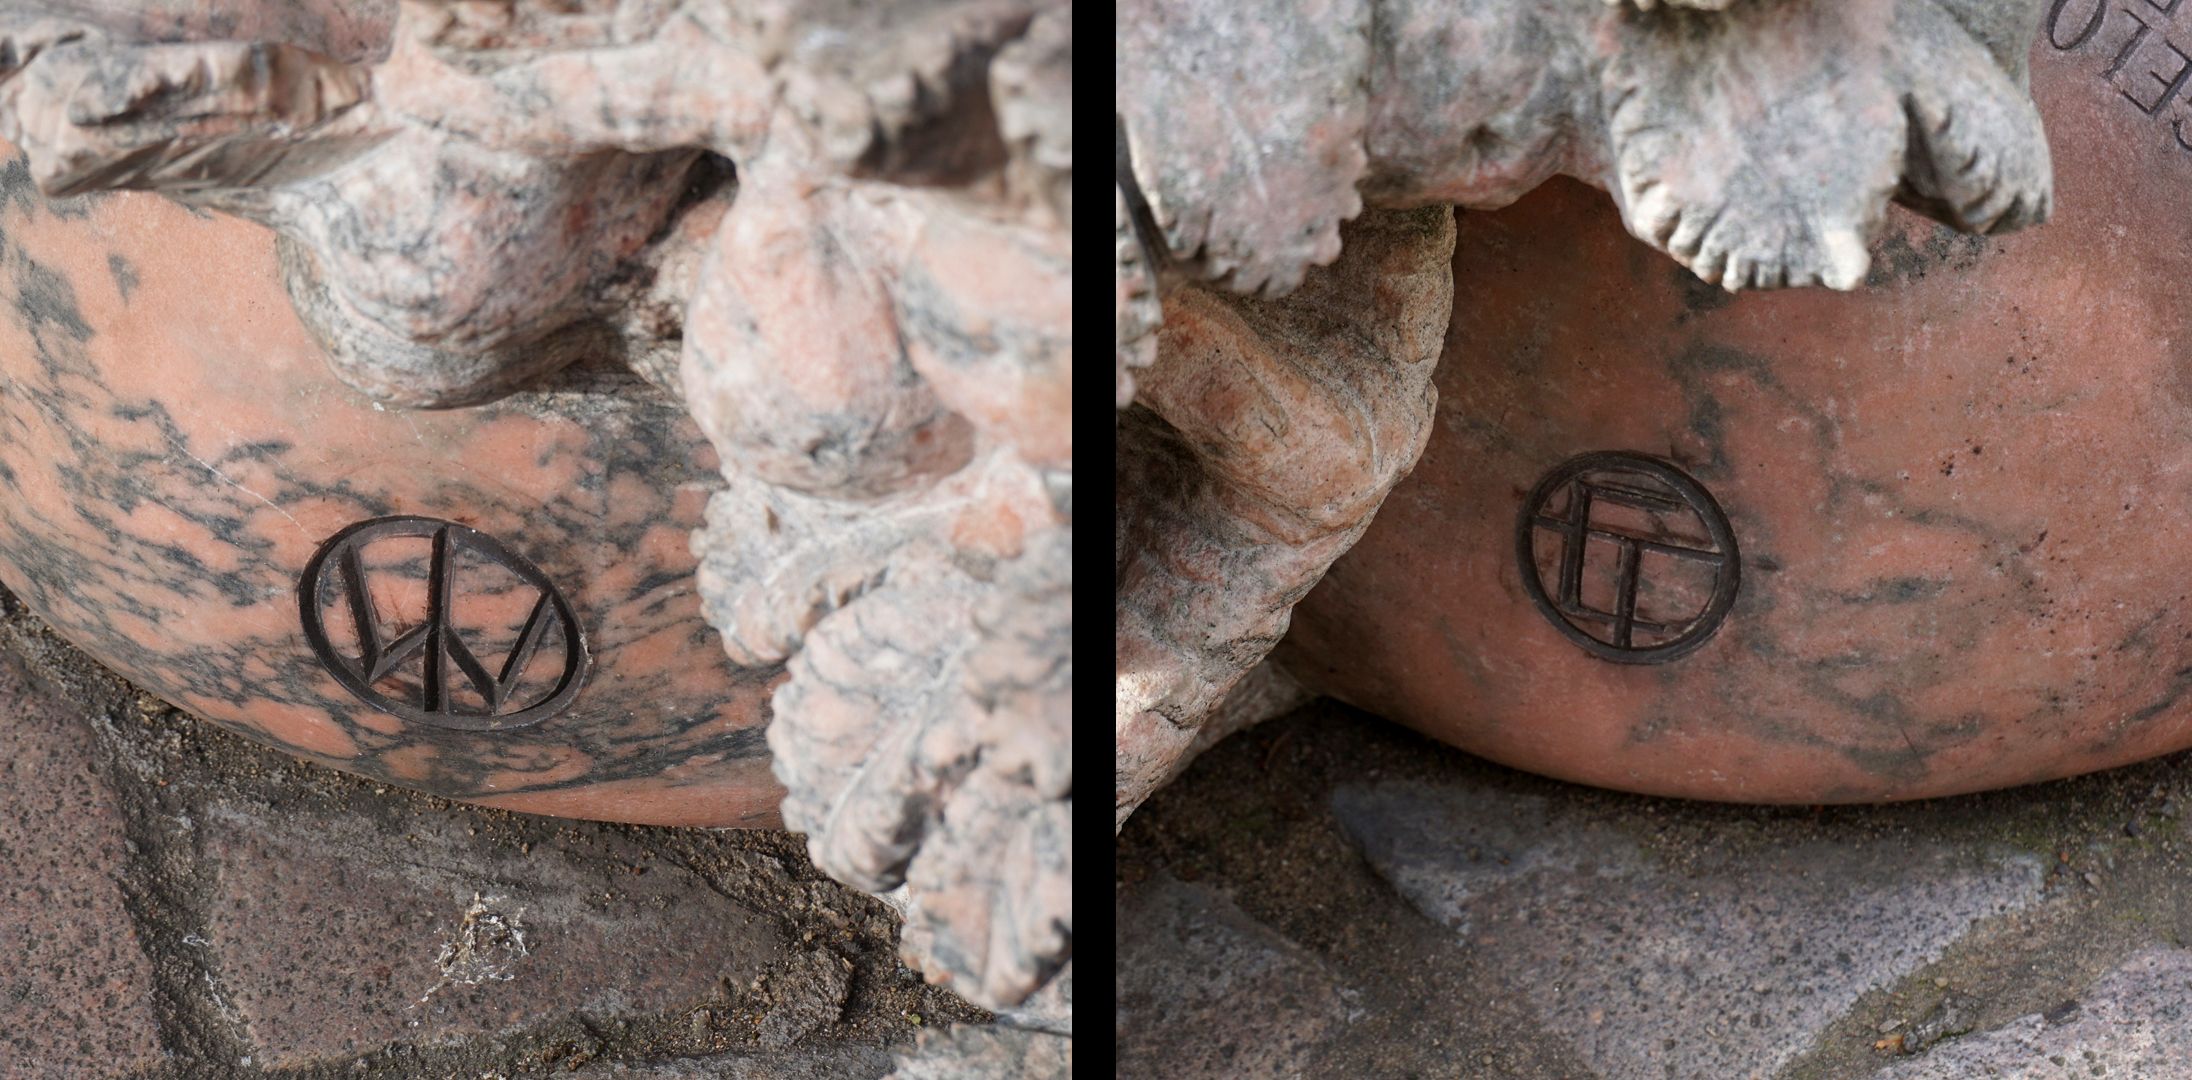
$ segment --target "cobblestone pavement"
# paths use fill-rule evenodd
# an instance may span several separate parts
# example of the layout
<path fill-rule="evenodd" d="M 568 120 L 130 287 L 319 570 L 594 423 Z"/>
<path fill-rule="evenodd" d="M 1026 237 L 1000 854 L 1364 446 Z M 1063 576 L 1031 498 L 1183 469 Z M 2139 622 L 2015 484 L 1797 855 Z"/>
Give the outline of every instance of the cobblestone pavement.
<path fill-rule="evenodd" d="M 1334 703 L 1318 703 L 1220 744 L 1128 822 L 1117 863 L 1117 1038 L 1121 1080 L 1286 1077 L 1657 1080 L 1964 1080 L 1975 1078 L 2176 1080 L 2192 1077 L 2192 760 L 2183 755 L 2098 775 L 2006 792 L 1883 807 L 1735 808 L 1583 789 L 1505 770 Z"/>
<path fill-rule="evenodd" d="M 926 985 L 896 959 L 897 919 L 883 902 L 829 881 L 808 863 L 795 834 L 628 827 L 540 818 L 463 806 L 373 784 L 264 750 L 142 695 L 57 640 L 0 590 L 0 1036 L 0 1080 L 235 1077 L 466 1078 L 825 1080 L 883 1076 L 923 1033 L 992 1019 L 949 993 Z"/>

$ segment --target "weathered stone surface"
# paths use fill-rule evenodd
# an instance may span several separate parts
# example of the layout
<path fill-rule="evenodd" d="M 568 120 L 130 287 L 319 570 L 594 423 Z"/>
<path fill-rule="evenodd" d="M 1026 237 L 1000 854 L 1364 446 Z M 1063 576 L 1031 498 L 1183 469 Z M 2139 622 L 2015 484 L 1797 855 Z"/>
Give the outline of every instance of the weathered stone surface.
<path fill-rule="evenodd" d="M 1122 410 L 1133 402 L 1134 390 L 1133 371 L 1147 367 L 1155 361 L 1156 345 L 1155 333 L 1163 318 L 1154 269 L 1133 224 L 1124 189 L 1115 185 L 1115 405 Z"/>
<path fill-rule="evenodd" d="M 1922 0 L 1726 5 L 1711 14 L 1641 12 L 1610 4 L 1405 3 L 1381 13 L 1375 34 L 1360 7 L 1272 2 L 1246 10 L 1185 0 L 1158 0 L 1119 8 L 1118 110 L 1134 174 L 1182 270 L 1251 292 L 1285 293 L 1307 268 L 1336 254 L 1333 226 L 1362 204 L 1501 206 L 1557 172 L 1577 176 L 1613 191 L 1631 230 L 1710 281 L 1734 288 L 1820 283 L 1848 290 L 1865 278 L 1867 240 L 1891 196 L 1972 231 L 2006 230 L 2046 219 L 2051 187 L 2046 141 L 2024 89 L 2024 50 L 2042 5 L 2036 0 L 1988 5 Z"/>
<path fill-rule="evenodd" d="M 1071 806 L 1064 690 L 1070 678 L 1070 9 L 1051 0 L 908 0 L 890 5 L 438 3 L 378 4 L 367 17 L 183 19 L 74 3 L 1 20 L 0 133 L 29 151 L 28 175 L 49 193 L 140 187 L 259 220 L 280 232 L 284 283 L 305 325 L 346 383 L 387 404 L 447 408 L 493 400 L 584 358 L 618 360 L 661 386 L 676 355 L 682 391 L 731 489 L 713 502 L 700 585 L 730 655 L 746 668 L 787 667 L 774 739 L 798 796 L 790 824 L 815 836 L 819 864 L 878 889 L 909 882 L 924 964 L 986 1004 L 1011 1005 L 1039 987 L 1071 953 L 1063 821 Z M 810 631 L 842 655 L 893 651 L 937 676 L 909 690 L 801 653 Z M 844 744 L 892 758 L 863 773 L 839 767 Z"/>
<path fill-rule="evenodd" d="M 1070 1038 L 1050 1033 L 999 1026 L 958 1025 L 945 1032 L 923 1032 L 913 1053 L 900 1056 L 887 1080 L 1069 1080 L 1073 1076 Z"/>
<path fill-rule="evenodd" d="M 570 1013 L 603 1021 L 674 1009 L 707 998 L 724 979 L 743 987 L 786 952 L 774 926 L 724 896 L 693 887 L 682 872 L 659 864 L 643 875 L 630 870 L 648 861 L 636 848 L 622 861 L 574 859 L 543 845 L 524 855 L 468 837 L 460 820 L 414 821 L 407 836 L 347 817 L 286 815 L 268 807 L 220 806 L 203 814 L 198 828 L 218 870 L 206 927 L 220 994 L 234 1007 L 263 1061 L 285 1067 L 332 1061 L 392 1043 L 433 1043 L 516 1030 Z"/>
<path fill-rule="evenodd" d="M 1061 223 L 1071 220 L 1072 85 L 1071 72 L 1071 8 L 1061 4 L 1038 13 L 1029 24 L 1027 35 L 1003 45 L 990 69 L 991 95 L 998 120 L 998 134 L 1005 140 L 1010 158 L 1004 178 L 1017 199 L 1044 205 Z"/>
<path fill-rule="evenodd" d="M 1267 0 L 1254 6 L 1174 0 L 1131 0 L 1116 7 L 1115 104 L 1142 195 L 1172 257 L 1187 273 L 1248 295 L 1282 296 L 1294 290 L 1308 266 L 1328 264 L 1341 250 L 1340 223 L 1356 216 L 1364 205 L 1357 186 L 1364 173 L 1372 10 L 1367 0 Z"/>
<path fill-rule="evenodd" d="M 1976 923 L 1922 966 L 1866 993 L 1824 1025 L 1801 1055 L 1771 1072 L 1760 1055 L 1755 1080 L 1869 1080 L 1889 1065 L 1945 1053 L 2032 1014 L 2065 1025 L 2093 1003 L 2092 984 L 2135 953 L 2192 939 L 2192 848 L 2182 827 L 2192 779 L 2182 755 L 2063 781 L 1977 795 L 1864 807 L 1774 808 L 1626 795 L 1525 775 L 1437 745 L 1386 720 L 1324 700 L 1217 745 L 1139 811 L 1120 835 L 1117 872 L 1121 950 L 1141 954 L 1138 894 L 1179 879 L 1230 898 L 1262 925 L 1313 954 L 1348 991 L 1349 1020 L 1317 1041 L 1294 1076 L 1498 1078 L 1502 1080 L 1601 1080 L 1607 1073 L 1579 1052 L 1595 1030 L 1589 1006 L 1548 1019 L 1548 1008 L 1616 976 L 1659 988 L 1673 959 L 1655 950 L 1666 927 L 1678 947 L 1737 888 L 1763 914 L 1727 924 L 1708 950 L 1750 956 L 1772 946 L 1788 957 L 1727 1002 L 1674 993 L 1665 1006 L 1681 1013 L 1674 1039 L 1635 1048 L 1659 1054 L 1654 1079 L 1753 1080 L 1753 1069 L 1726 1064 L 1756 1038 L 1751 1016 L 1780 1019 L 1823 983 L 1811 956 L 1821 933 L 1789 928 L 1824 916 L 1851 924 L 1824 936 L 1859 940 L 1850 959 L 1860 969 L 1898 948 L 1921 950 L 1934 939 L 1912 912 L 1964 906 L 2007 854 L 2024 853 L 2047 868 L 2040 900 Z M 1424 913 L 1356 847 L 1331 794 L 1376 790 L 1405 778 L 1407 787 L 1481 791 L 1451 801 L 1460 820 L 1370 823 L 1457 865 L 1482 885 L 1455 903 L 1471 923 L 1468 935 Z M 2174 1077 L 2173 1065 L 2126 1070 L 2098 1042 L 2049 1059 L 2009 1055 L 2002 1076 L 2088 1078 L 2093 1049 L 2113 1076 Z M 2165 971 L 2150 993 L 2108 1015 L 2136 1049 L 2191 996 L 2179 972 Z M 1908 905 L 1855 903 L 1821 913 L 1819 899 L 1837 877 L 1893 887 Z M 1611 920 L 1603 933 L 1575 933 L 1575 925 L 1649 887 L 1634 921 Z M 1623 848 L 1653 873 L 1628 883 L 1560 868 L 1610 866 Z M 1187 995 L 1209 972 L 1147 986 L 1159 1003 Z M 1985 1067 L 1954 1067 L 1927 1080 L 1986 1078 Z M 1909 884 L 1926 878 L 1943 883 L 1931 902 Z M 1212 1042 L 1225 1024 L 1258 1025 L 1249 1009 L 1202 1037 Z M 1497 863 L 1502 855 L 1526 866 L 1519 876 Z M 1511 936 L 1545 943 L 1502 948 Z M 1691 966 L 1710 974 L 1711 955 Z"/>
<path fill-rule="evenodd" d="M 1880 1069 L 1874 1080 L 1962 1080 L 1982 1076 L 1998 1080 L 2036 1080 L 2067 1076 L 2161 1078 L 2186 1075 L 2192 1064 L 2192 951 L 2163 946 L 2140 950 L 2077 996 L 2044 1014 L 2025 1015 L 2005 1025 L 1941 1045 L 1925 1055 Z"/>
<path fill-rule="evenodd" d="M 827 1051 L 760 1056 L 730 1055 L 655 1064 L 618 1063 L 590 1066 L 563 1074 L 574 1080 L 876 1080 L 893 1067 L 889 1051 L 870 1047 L 851 1047 Z"/>
<path fill-rule="evenodd" d="M 1345 990 L 1322 962 L 1250 918 L 1219 891 L 1167 880 L 1142 890 L 1134 907 L 1118 912 L 1117 1000 L 1114 1037 L 1118 1056 L 1116 1075 L 1125 1080 L 1192 1080 L 1303 1075 L 1315 1045 L 1347 1021 Z"/>
<path fill-rule="evenodd" d="M 13 595 L 0 588 L 0 663 L 20 662 L 44 695 L 0 694 L 0 735 L 31 740 L 0 755 L 0 792 L 7 788 L 6 760 L 19 760 L 39 799 L 15 802 L 0 827 L 0 869 L 16 854 L 37 858 L 37 868 L 0 877 L 43 890 L 21 906 L 0 883 L 0 933 L 49 924 L 29 947 L 10 946 L 27 967 L 0 981 L 0 1015 L 17 1024 L 51 1017 L 46 1006 L 82 1001 L 89 1011 L 0 1036 L 0 1077 L 289 1076 L 297 1072 L 259 1047 L 237 999 L 337 1012 L 359 1002 L 370 1020 L 388 989 L 372 973 L 423 950 L 432 978 L 450 978 L 430 1003 L 450 1003 L 471 979 L 501 992 L 492 1007 L 529 994 L 528 975 L 546 975 L 544 1010 L 509 1032 L 490 1008 L 408 1009 L 386 1042 L 304 1068 L 311 1073 L 468 1078 L 555 1075 L 613 1062 L 710 1075 L 876 1076 L 927 1027 L 987 1019 L 894 960 L 898 922 L 870 898 L 816 876 L 793 837 L 774 831 L 641 828 L 575 823 L 453 804 L 296 761 L 187 716 L 116 678 L 40 624 Z M 756 939 L 735 912 L 760 913 L 792 946 L 756 981 L 704 980 L 679 966 L 721 954 L 712 936 L 731 931 L 733 952 L 752 952 Z M 17 1051 L 55 1030 L 94 1046 L 112 1025 L 124 1024 L 141 1047 L 115 1044 L 110 1056 L 68 1060 L 57 1074 Z M 561 981 L 560 962 L 541 953 L 543 896 L 581 900 L 586 918 L 549 918 L 546 936 L 565 957 L 606 957 L 584 993 Z M 834 994 L 843 1002 L 787 1049 L 762 1048 L 757 1037 L 778 1011 Z M 75 789 L 84 761 L 69 762 L 85 734 L 95 743 L 96 778 L 110 805 L 46 802 Z M 225 890 L 257 884 L 294 908 L 242 926 Z M 352 888 L 333 897 L 290 891 L 326 879 L 332 867 Z M 851 961 L 845 976 L 816 980 L 813 952 Z M 318 912 L 299 957 L 270 954 Z M 112 828 L 116 839 L 63 850 L 79 830 Z M 413 927 L 416 939 L 388 948 L 383 922 Z M 473 900 L 469 885 L 512 886 L 502 901 Z M 70 947 L 79 963 L 47 963 L 43 943 Z M 256 995 L 244 983 L 262 969 L 284 981 Z M 336 965 L 375 947 L 361 975 Z M 665 994 L 665 980 L 699 988 L 693 996 Z M 125 902 L 72 905 L 118 889 Z M 692 937 L 665 946 L 652 927 Z M 149 965 L 111 950 L 141 947 Z M 638 955 L 636 979 L 622 955 Z"/>
<path fill-rule="evenodd" d="M 1311 272 L 1302 288 L 1282 303 L 1240 299 L 1197 286 L 1168 296 L 1157 364 L 1140 379 L 1138 404 L 1120 419 L 1115 527 L 1116 817 L 1120 822 L 1181 764 L 1205 718 L 1285 630 L 1292 604 L 1359 535 L 1389 488 L 1408 471 L 1429 435 L 1431 364 L 1451 303 L 1452 212 L 1438 208 L 1368 214 L 1345 229 L 1348 243 L 1336 265 Z"/>
<path fill-rule="evenodd" d="M 820 1027 L 837 1021 L 845 1004 L 850 982 L 851 966 L 849 962 L 827 951 L 815 950 L 796 954 L 785 967 L 771 973 L 771 981 L 779 984 L 774 993 L 774 1005 L 761 1023 L 760 1040 L 763 1047 L 772 1049 L 788 1046 Z"/>
<path fill-rule="evenodd" d="M 794 660 L 769 737 L 772 746 L 807 746 L 785 765 L 788 824 L 807 829 L 816 864 L 865 889 L 910 888 L 905 943 L 910 954 L 943 962 L 923 967 L 977 1003 L 1011 1005 L 1035 990 L 1070 959 L 1070 612 L 1069 533 L 1040 534 L 1026 556 L 1001 564 L 997 578 L 979 585 L 958 568 L 904 551 L 891 556 L 889 580 L 817 622 Z"/>
<path fill-rule="evenodd" d="M 0 842 L 0 949 L 9 959 L 0 976 L 0 1073 L 32 1080 L 57 1080 L 151 1067 L 163 1059 L 153 1003 L 152 968 L 139 942 L 119 878 L 127 859 L 123 818 L 96 768 L 91 730 L 83 718 L 27 683 L 9 660 L 0 659 Z"/>
<path fill-rule="evenodd" d="M 1425 915 L 1453 928 L 1513 981 L 1493 991 L 1516 994 L 1598 1074 L 1610 1080 L 1658 1080 L 1667 1075 L 1769 1076 L 1810 1049 L 1821 1033 L 1870 991 L 1886 988 L 1938 958 L 1981 920 L 2016 912 L 2041 897 L 2041 867 L 2027 856 L 1992 856 L 1921 843 L 1886 841 L 1801 845 L 1701 872 L 1659 866 L 1635 841 L 1544 798 L 1485 789 L 1397 783 L 1339 788 L 1333 795 L 1334 817 L 1375 870 Z"/>
<path fill-rule="evenodd" d="M 1439 373 L 1436 437 L 1358 543 L 1295 609 L 1290 638 L 1273 655 L 1308 686 L 1513 767 L 1601 786 L 1693 798 L 1802 803 L 1921 798 L 2017 785 L 2121 765 L 2192 745 L 2185 651 L 2192 610 L 2156 583 L 2192 574 L 2187 548 L 2154 541 L 2192 528 L 2192 506 L 2168 479 L 2192 469 L 2192 444 L 2174 437 L 2188 402 L 2181 344 L 2191 333 L 2180 283 L 2192 275 L 2192 251 L 2159 222 L 2192 216 L 2192 157 L 2173 137 L 2192 110 L 2153 77 L 2178 70 L 2167 42 L 2192 43 L 2192 7 L 2142 27 L 2119 8 L 2067 4 L 2033 54 L 2033 85 L 2054 139 L 2060 212 L 2049 226 L 1998 240 L 1970 238 L 1902 214 L 1877 246 L 1872 287 L 1846 296 L 1814 292 L 1723 296 L 1660 264 L 1580 185 L 1550 185 L 1505 212 L 1464 215 L 1456 248 L 1457 307 Z M 1609 663 L 1568 639 L 1526 590 L 1532 577 L 1551 585 L 1561 534 L 1540 528 L 1527 570 L 1516 543 L 1527 494 L 1565 461 L 1601 450 L 1643 454 L 1677 466 L 1711 492 L 1740 543 L 1740 584 L 1727 618 L 1698 650 L 1664 664 Z M 1699 610 L 1692 578 L 1649 559 L 1640 566 L 1639 613 L 1685 618 Z M 1597 538 L 1585 544 L 1587 602 L 1610 614 L 1619 594 L 1616 545 Z M 1678 537 L 1685 518 L 1599 515 L 1593 527 Z"/>

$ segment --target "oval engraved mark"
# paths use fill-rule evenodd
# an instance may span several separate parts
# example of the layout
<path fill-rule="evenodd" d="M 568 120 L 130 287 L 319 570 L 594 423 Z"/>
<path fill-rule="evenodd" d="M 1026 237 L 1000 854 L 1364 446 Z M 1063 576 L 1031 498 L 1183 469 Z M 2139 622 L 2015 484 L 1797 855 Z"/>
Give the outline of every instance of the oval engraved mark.
<path fill-rule="evenodd" d="M 589 663 L 583 631 L 567 599 L 537 566 L 488 535 L 461 523 L 405 514 L 350 525 L 327 540 L 308 562 L 297 588 L 305 637 L 322 666 L 354 696 L 380 710 L 420 724 L 465 731 L 502 731 L 533 725 L 561 712 L 575 700 Z M 426 541 L 423 619 L 412 626 L 391 631 L 376 600 L 375 578 L 402 579 L 401 570 L 376 565 L 366 554 L 373 545 L 408 539 Z M 458 608 L 469 599 L 477 606 L 529 589 L 538 594 L 493 674 L 466 638 L 482 631 L 459 623 Z M 539 677 L 543 644 L 559 638 L 561 671 L 552 682 Z M 331 615 L 350 636 L 352 648 L 339 648 L 328 630 Z M 452 676 L 462 676 L 477 704 L 465 708 Z M 506 585 L 497 595 L 478 592 L 489 572 Z M 423 665 L 414 687 L 382 687 L 409 679 L 414 662 Z"/>
<path fill-rule="evenodd" d="M 1547 473 L 1525 500 L 1517 527 L 1517 555 L 1524 586 L 1537 607 L 1564 635 L 1594 655 L 1620 663 L 1661 663 L 1679 659 L 1706 643 L 1733 605 L 1739 583 L 1740 558 L 1733 530 L 1719 505 L 1699 482 L 1671 464 L 1644 455 L 1624 452 L 1593 452 L 1570 459 Z"/>

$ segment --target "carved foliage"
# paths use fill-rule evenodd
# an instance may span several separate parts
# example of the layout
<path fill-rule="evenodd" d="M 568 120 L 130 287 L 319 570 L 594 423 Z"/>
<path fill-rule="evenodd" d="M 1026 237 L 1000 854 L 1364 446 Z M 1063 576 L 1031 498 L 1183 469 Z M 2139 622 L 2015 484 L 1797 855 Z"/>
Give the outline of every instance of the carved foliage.
<path fill-rule="evenodd" d="M 1327 263 L 1338 254 L 1338 226 L 1363 208 L 1355 186 L 1366 166 L 1362 135 L 1367 110 L 1370 6 L 1363 0 L 1257 0 L 1253 3 L 1214 3 L 1207 0 L 1128 0 L 1117 9 L 1116 100 L 1135 176 L 1169 252 L 1191 274 L 1247 294 L 1280 296 L 1294 289 L 1308 266 Z"/>

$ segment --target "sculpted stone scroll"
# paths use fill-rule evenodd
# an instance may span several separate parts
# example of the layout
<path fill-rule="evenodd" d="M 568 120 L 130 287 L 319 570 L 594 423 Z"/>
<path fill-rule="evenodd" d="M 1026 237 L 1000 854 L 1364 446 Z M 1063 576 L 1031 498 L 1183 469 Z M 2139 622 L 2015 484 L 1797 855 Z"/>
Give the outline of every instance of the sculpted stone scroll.
<path fill-rule="evenodd" d="M 1371 211 L 1341 231 L 1347 243 L 1335 265 L 1311 270 L 1300 290 L 1283 302 L 1266 302 L 1192 288 L 1173 294 L 1157 342 L 1160 360 L 1138 384 L 1137 402 L 1119 424 L 1117 504 L 1119 819 L 1166 778 L 1195 735 L 1200 721 L 1279 638 L 1301 589 L 1353 543 L 1385 494 L 1422 453 L 1433 399 L 1429 384 L 1450 310 L 1453 216 L 1442 207 L 1405 211 Z M 1167 363 L 1168 354 L 1195 357 L 1194 363 Z"/>
<path fill-rule="evenodd" d="M 273 227 L 289 296 L 341 379 L 388 407 L 441 409 L 485 403 L 579 366 L 623 365 L 683 401 L 718 454 L 723 483 L 693 541 L 705 611 L 740 666 L 784 665 L 769 732 L 789 826 L 809 832 L 818 865 L 870 890 L 907 889 L 908 947 L 924 971 L 986 1007 L 1010 1008 L 1051 981 L 1071 957 L 1070 816 L 1070 8 L 1047 0 L 918 0 L 882 5 L 657 0 L 311 3 L 164 0 L 135 9 L 68 3 L 0 11 L 0 135 L 27 153 L 31 178 L 50 197 L 136 188 Z"/>
<path fill-rule="evenodd" d="M 1504 206 L 1555 175 L 1575 176 L 1609 191 L 1628 232 L 1726 291 L 1818 284 L 1845 291 L 1862 283 L 1890 201 L 1969 233 L 1997 234 L 2047 220 L 2054 195 L 2047 141 L 2027 89 L 2027 52 L 2046 6 L 2037 0 L 1799 0 L 1690 3 L 1266 0 L 1247 7 L 1187 0 L 1132 0 L 1117 9 L 1117 348 L 1120 466 L 1116 644 L 1117 822 L 1182 765 L 1212 714 L 1242 722 L 1225 698 L 1287 629 L 1290 609 L 1353 543 L 1424 445 L 1432 422 L 1428 376 L 1453 296 L 1472 284 L 1446 276 L 1441 215 Z M 1248 701 L 1289 700 L 1287 673 L 1267 668 L 1241 692 Z"/>

